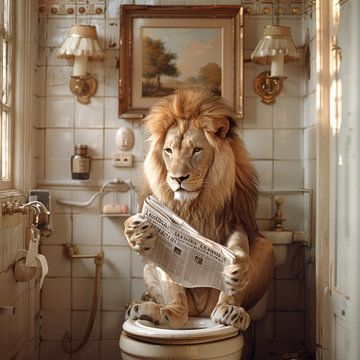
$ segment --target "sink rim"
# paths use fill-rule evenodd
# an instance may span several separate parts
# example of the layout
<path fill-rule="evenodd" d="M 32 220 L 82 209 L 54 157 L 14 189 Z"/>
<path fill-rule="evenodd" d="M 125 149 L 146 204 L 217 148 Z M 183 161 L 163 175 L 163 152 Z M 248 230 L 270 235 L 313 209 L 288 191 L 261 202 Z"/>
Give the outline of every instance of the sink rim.
<path fill-rule="evenodd" d="M 266 239 L 271 240 L 273 244 L 278 245 L 283 245 L 292 243 L 293 232 L 291 231 L 286 230 L 282 231 L 266 230 L 260 230 L 260 232 Z"/>

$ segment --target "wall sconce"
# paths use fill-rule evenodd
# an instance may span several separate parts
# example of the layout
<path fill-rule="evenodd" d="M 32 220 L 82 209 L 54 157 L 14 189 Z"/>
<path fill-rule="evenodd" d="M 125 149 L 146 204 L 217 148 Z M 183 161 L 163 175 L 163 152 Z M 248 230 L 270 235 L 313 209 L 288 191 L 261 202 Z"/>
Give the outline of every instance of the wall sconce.
<path fill-rule="evenodd" d="M 64 43 L 58 51 L 58 58 L 74 59 L 74 64 L 73 73 L 71 77 L 69 85 L 72 93 L 77 96 L 77 100 L 83 104 L 87 104 L 91 102 L 90 98 L 96 93 L 97 87 L 97 81 L 94 76 L 87 72 L 87 64 L 88 60 L 94 60 L 101 61 L 105 58 L 105 54 L 98 41 L 96 30 L 96 26 L 84 25 L 73 25 Z"/>
<path fill-rule="evenodd" d="M 252 54 L 251 59 L 256 63 L 266 65 L 271 63 L 271 72 L 265 71 L 259 74 L 254 81 L 254 90 L 261 98 L 263 103 L 268 104 L 274 103 L 276 96 L 282 91 L 282 83 L 287 77 L 283 76 L 284 63 L 296 60 L 300 58 L 300 54 L 296 49 L 291 35 L 291 31 L 290 27 L 284 26 L 280 26 L 278 18 L 277 19 L 276 25 L 268 25 L 265 27 L 263 35 Z"/>

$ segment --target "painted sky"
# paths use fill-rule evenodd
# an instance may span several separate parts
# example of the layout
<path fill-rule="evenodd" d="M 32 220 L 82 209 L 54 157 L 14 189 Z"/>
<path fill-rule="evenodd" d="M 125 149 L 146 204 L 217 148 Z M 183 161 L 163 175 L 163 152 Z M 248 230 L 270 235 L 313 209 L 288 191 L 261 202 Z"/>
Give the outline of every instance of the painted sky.
<path fill-rule="evenodd" d="M 221 39 L 222 30 L 219 28 L 142 28 L 142 37 L 148 36 L 155 40 L 160 39 L 164 42 L 166 49 L 177 54 L 178 56 L 176 63 L 181 74 L 177 79 L 184 80 L 189 77 L 193 76 L 197 77 L 199 69 L 203 66 L 212 62 L 217 63 L 221 67 L 222 62 L 221 55 L 222 37 Z"/>

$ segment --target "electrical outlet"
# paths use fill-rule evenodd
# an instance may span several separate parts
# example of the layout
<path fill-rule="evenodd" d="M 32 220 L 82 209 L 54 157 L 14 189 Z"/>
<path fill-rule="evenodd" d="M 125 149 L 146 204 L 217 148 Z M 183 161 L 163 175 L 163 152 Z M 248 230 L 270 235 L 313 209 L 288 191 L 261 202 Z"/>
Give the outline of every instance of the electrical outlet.
<path fill-rule="evenodd" d="M 118 167 L 131 167 L 132 165 L 132 154 L 130 153 L 115 153 L 113 156 L 113 166 Z"/>

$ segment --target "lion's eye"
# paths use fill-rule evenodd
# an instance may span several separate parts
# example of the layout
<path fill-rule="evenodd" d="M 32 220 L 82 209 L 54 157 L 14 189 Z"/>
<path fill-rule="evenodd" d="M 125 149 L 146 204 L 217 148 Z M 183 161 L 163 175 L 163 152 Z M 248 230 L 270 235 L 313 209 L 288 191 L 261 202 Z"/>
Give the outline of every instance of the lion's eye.
<path fill-rule="evenodd" d="M 170 148 L 166 148 L 165 147 L 164 152 L 168 154 L 172 154 L 172 149 Z"/>
<path fill-rule="evenodd" d="M 193 150 L 193 154 L 198 153 L 202 150 L 201 148 L 197 147 L 196 146 Z"/>

